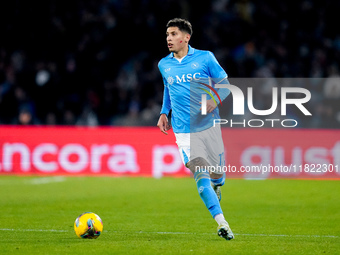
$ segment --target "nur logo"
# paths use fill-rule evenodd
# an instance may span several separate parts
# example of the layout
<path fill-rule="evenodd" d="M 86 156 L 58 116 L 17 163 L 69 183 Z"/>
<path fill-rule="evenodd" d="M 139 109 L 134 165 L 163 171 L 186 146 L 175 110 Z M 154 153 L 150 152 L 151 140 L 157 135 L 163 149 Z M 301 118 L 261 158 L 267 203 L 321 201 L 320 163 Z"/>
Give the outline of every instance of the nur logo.
<path fill-rule="evenodd" d="M 293 104 L 306 116 L 310 116 L 312 115 L 306 108 L 303 104 L 308 102 L 311 98 L 311 94 L 310 91 L 304 88 L 296 87 L 281 87 L 281 104 L 280 108 L 282 117 L 287 115 L 286 110 L 288 104 Z M 225 88 L 229 90 L 233 98 L 233 115 L 244 115 L 245 113 L 244 107 L 245 103 L 244 95 L 241 89 L 234 85 L 230 84 L 221 84 L 215 83 L 215 88 Z M 247 104 L 250 111 L 253 115 L 264 116 L 269 115 L 274 113 L 278 106 L 278 88 L 273 86 L 272 91 L 272 105 L 269 109 L 263 110 L 255 109 L 253 102 L 253 91 L 252 87 L 247 87 L 248 96 L 247 99 Z M 206 94 L 202 94 L 201 98 L 202 100 L 201 114 L 206 116 L 207 105 Z M 203 83 L 199 82 L 202 85 L 206 86 L 214 92 L 218 98 L 221 105 L 222 103 L 220 98 L 217 92 L 213 87 Z M 290 93 L 299 93 L 304 95 L 304 97 L 300 97 L 288 98 L 286 95 Z M 206 89 L 199 88 L 211 96 L 217 107 L 217 103 L 212 94 Z"/>

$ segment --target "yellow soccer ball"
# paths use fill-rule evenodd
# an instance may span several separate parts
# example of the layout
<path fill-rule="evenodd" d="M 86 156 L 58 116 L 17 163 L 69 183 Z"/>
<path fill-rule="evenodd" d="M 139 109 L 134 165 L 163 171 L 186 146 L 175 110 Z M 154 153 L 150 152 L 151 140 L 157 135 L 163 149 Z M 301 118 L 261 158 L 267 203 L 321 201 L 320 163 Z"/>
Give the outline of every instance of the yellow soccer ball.
<path fill-rule="evenodd" d="M 79 215 L 74 224 L 74 229 L 76 234 L 79 238 L 94 239 L 98 238 L 103 230 L 103 224 L 101 219 L 97 214 L 90 212 L 86 212 L 80 215 Z"/>

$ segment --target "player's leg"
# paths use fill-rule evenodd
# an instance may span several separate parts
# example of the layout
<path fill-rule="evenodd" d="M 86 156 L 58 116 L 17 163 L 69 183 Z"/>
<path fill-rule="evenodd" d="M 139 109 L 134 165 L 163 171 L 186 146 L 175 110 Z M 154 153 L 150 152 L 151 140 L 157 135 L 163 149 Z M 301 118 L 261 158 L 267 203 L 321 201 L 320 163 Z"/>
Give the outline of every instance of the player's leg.
<path fill-rule="evenodd" d="M 206 166 L 209 166 L 209 164 L 203 157 L 197 157 L 187 163 L 187 167 L 193 172 L 199 194 L 205 205 L 215 220 L 219 224 L 217 229 L 218 235 L 228 240 L 233 239 L 234 237 L 233 233 L 230 228 L 228 223 L 225 219 L 217 196 L 214 190 L 211 185 L 210 177 L 210 173 L 206 170 Z"/>
<path fill-rule="evenodd" d="M 176 138 L 176 142 L 179 148 L 180 153 L 183 163 L 190 169 L 194 176 L 199 194 L 204 203 L 211 214 L 214 218 L 217 214 L 221 214 L 222 212 L 218 199 L 210 183 L 210 174 L 207 170 L 210 165 L 204 157 L 208 154 L 205 150 L 204 141 L 200 138 L 202 138 L 201 134 L 193 134 L 181 133 L 179 134 L 175 134 Z M 191 143 L 191 139 L 193 139 L 195 143 Z"/>
<path fill-rule="evenodd" d="M 187 162 L 187 167 L 190 169 L 194 176 L 199 194 L 202 200 L 209 211 L 213 217 L 219 214 L 223 214 L 217 197 L 210 183 L 210 175 L 209 171 L 207 171 L 209 164 L 203 157 L 197 157 Z"/>
<path fill-rule="evenodd" d="M 190 160 L 187 164 L 187 166 L 191 171 L 194 175 L 194 176 L 199 194 L 204 203 L 211 214 L 214 218 L 217 214 L 221 214 L 222 212 L 218 198 L 211 184 L 210 173 L 211 163 L 207 159 L 209 153 L 207 150 L 206 144 L 207 134 L 206 130 L 199 132 L 190 134 Z"/>
<path fill-rule="evenodd" d="M 183 134 L 175 134 L 176 140 L 183 163 L 190 169 L 194 176 L 199 194 L 204 203 L 209 211 L 213 217 L 220 225 L 225 222 L 221 208 L 217 197 L 210 183 L 210 175 L 208 171 L 206 171 L 207 167 L 211 165 L 203 158 L 207 155 L 202 149 L 204 148 L 204 144 L 203 140 L 199 140 L 197 144 L 196 142 L 194 148 L 190 148 L 190 134 Z M 232 234 L 231 230 L 227 228 L 229 226 L 224 224 L 222 229 L 226 229 L 229 231 L 223 231 L 226 233 L 225 238 L 228 240 L 233 238 L 233 236 L 231 237 L 230 233 Z M 203 155 L 203 157 L 197 156 L 195 155 Z"/>
<path fill-rule="evenodd" d="M 225 182 L 226 175 L 224 167 L 225 163 L 224 145 L 223 143 L 221 131 L 219 127 L 212 127 L 212 128 L 205 130 L 206 141 L 206 145 L 207 149 L 209 162 L 213 164 L 215 171 L 211 172 L 210 176 L 211 178 L 211 185 L 216 194 L 220 202 L 221 198 L 221 186 L 223 186 Z M 228 240 L 233 239 L 234 236 L 231 230 L 227 221 L 226 221 L 223 213 L 222 213 L 215 216 L 214 218 L 218 224 L 217 232 L 218 230 L 218 235 Z"/>

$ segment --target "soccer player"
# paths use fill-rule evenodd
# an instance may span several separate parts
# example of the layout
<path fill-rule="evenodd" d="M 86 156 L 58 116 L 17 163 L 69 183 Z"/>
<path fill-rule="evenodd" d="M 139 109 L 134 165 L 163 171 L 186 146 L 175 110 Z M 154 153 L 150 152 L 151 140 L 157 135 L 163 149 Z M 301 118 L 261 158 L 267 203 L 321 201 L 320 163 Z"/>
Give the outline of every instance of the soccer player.
<path fill-rule="evenodd" d="M 218 225 L 217 231 L 218 235 L 228 240 L 235 238 L 228 223 L 225 219 L 220 205 L 221 193 L 220 187 L 225 183 L 225 173 L 222 171 L 207 171 L 210 165 L 224 167 L 224 147 L 220 127 L 213 126 L 213 120 L 220 117 L 216 101 L 221 102 L 226 98 L 230 91 L 226 89 L 212 89 L 219 93 L 206 101 L 206 115 L 202 115 L 199 108 L 203 106 L 199 100 L 193 100 L 192 95 L 193 91 L 190 87 L 193 83 L 200 84 L 206 89 L 212 83 L 202 82 L 207 80 L 218 79 L 218 83 L 222 82 L 227 83 L 227 75 L 214 56 L 210 51 L 205 51 L 192 48 L 189 43 L 192 33 L 192 27 L 189 21 L 179 18 L 171 19 L 167 24 L 166 39 L 170 54 L 159 61 L 158 66 L 163 78 L 164 86 L 164 90 L 163 103 L 159 120 L 157 125 L 163 133 L 167 135 L 167 131 L 172 127 L 175 134 L 176 140 L 182 160 L 186 167 L 190 169 L 194 176 L 199 194 L 205 205 Z M 168 116 L 171 110 L 171 126 L 168 120 Z M 200 120 L 193 125 L 193 118 Z M 197 107 L 192 106 L 196 103 Z"/>

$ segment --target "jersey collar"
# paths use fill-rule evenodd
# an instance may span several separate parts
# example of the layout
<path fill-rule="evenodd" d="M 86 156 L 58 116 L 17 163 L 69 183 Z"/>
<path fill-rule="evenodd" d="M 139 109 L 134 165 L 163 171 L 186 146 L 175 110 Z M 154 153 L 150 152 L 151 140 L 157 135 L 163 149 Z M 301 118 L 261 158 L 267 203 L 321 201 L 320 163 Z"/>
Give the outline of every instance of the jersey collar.
<path fill-rule="evenodd" d="M 194 48 L 192 48 L 189 44 L 188 46 L 188 51 L 187 55 L 193 55 L 194 53 Z M 174 58 L 174 53 L 172 53 L 170 54 L 171 58 Z"/>
<path fill-rule="evenodd" d="M 190 55 L 194 54 L 194 48 L 193 48 L 189 45 L 188 44 L 189 49 L 188 50 L 188 54 L 186 55 Z"/>

